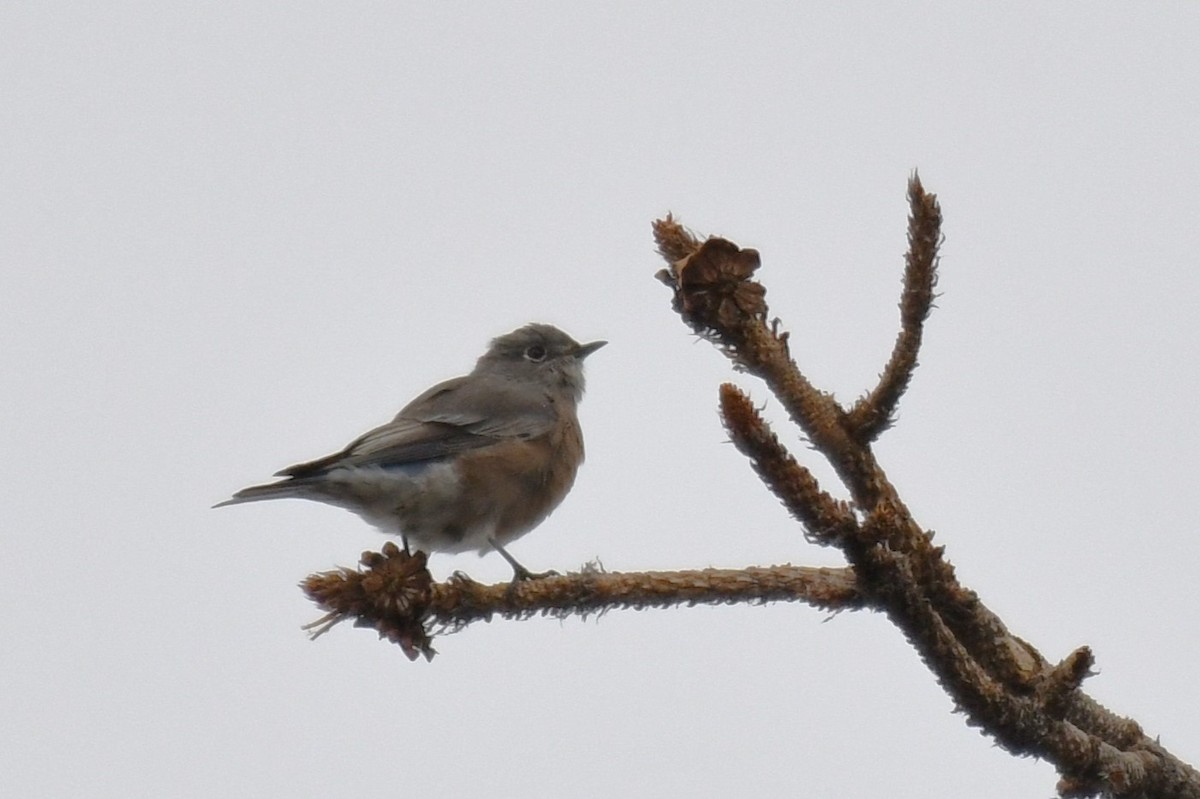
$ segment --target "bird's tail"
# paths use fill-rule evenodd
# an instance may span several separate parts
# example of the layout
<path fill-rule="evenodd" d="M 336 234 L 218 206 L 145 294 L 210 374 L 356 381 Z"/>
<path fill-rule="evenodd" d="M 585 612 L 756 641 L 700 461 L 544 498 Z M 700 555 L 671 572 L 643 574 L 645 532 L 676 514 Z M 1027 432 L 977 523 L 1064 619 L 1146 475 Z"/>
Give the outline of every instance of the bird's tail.
<path fill-rule="evenodd" d="M 310 498 L 309 487 L 306 481 L 285 480 L 277 483 L 252 486 L 238 491 L 229 499 L 215 504 L 213 508 L 272 499 L 291 498 Z"/>

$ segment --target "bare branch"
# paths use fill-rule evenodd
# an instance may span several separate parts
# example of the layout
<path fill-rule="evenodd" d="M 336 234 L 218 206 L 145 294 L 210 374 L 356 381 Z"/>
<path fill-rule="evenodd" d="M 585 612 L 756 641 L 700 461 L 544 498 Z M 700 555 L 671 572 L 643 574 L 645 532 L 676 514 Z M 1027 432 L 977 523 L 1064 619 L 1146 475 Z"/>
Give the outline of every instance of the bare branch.
<path fill-rule="evenodd" d="M 720 391 L 722 416 L 735 446 L 750 459 L 755 469 L 766 485 L 777 495 L 794 517 L 805 525 L 811 541 L 825 543 L 850 534 L 857 529 L 857 521 L 850 507 L 821 490 L 816 478 L 790 455 L 744 393 L 734 385 L 722 384 Z"/>
<path fill-rule="evenodd" d="M 318 636 L 339 622 L 353 619 L 355 626 L 375 628 L 382 637 L 400 645 L 412 660 L 423 654 L 428 660 L 435 654 L 431 644 L 433 631 L 461 629 L 472 622 L 494 618 L 519 619 L 541 614 L 560 618 L 606 612 L 615 609 L 639 609 L 685 605 L 799 601 L 827 610 L 855 609 L 863 605 L 852 569 L 783 566 L 630 573 L 605 572 L 594 566 L 580 572 L 520 582 L 483 585 L 459 573 L 444 583 L 434 583 L 425 565 L 425 553 L 408 554 L 389 541 L 380 553 L 364 552 L 358 569 L 343 568 L 310 576 L 300 584 L 306 594 L 328 614 L 310 626 Z"/>
<path fill-rule="evenodd" d="M 760 265 L 759 254 L 722 239 L 703 240 L 689 232 L 684 246 L 660 247 L 670 263 L 658 276 L 674 291 L 673 307 L 693 330 L 717 344 L 738 368 L 762 378 L 822 455 L 834 466 L 862 515 L 862 521 L 820 489 L 814 477 L 787 453 L 742 391 L 728 385 L 721 387 L 722 413 L 733 440 L 768 486 L 806 527 L 813 541 L 841 548 L 852 567 L 867 606 L 883 612 L 900 628 L 969 720 L 1014 754 L 1039 756 L 1056 764 L 1063 778 L 1058 788 L 1063 796 L 1200 797 L 1200 774 L 1145 735 L 1135 722 L 1112 714 L 1079 688 L 1095 664 L 1091 651 L 1085 646 L 1053 666 L 1033 646 L 1011 633 L 974 593 L 960 584 L 941 547 L 918 525 L 872 453 L 870 442 L 885 430 L 915 368 L 924 323 L 932 304 L 941 231 L 941 208 L 915 177 L 908 186 L 911 211 L 900 334 L 879 385 L 849 413 L 805 377 L 791 357 L 788 336 L 767 320 L 766 291 L 753 277 Z M 672 218 L 655 225 L 656 235 L 684 229 Z"/>
<path fill-rule="evenodd" d="M 761 378 L 845 485 L 854 504 L 834 499 L 786 449 L 742 390 L 728 383 L 721 387 L 721 412 L 730 437 L 768 487 L 804 527 L 809 540 L 842 550 L 850 566 L 841 569 L 782 567 L 616 574 L 586 566 L 581 572 L 512 584 L 482 585 L 461 574 L 434 584 L 421 552 L 411 556 L 390 543 L 379 553 L 364 553 L 360 567 L 312 575 L 301 585 L 328 614 L 311 626 L 316 636 L 344 619 L 376 630 L 412 657 L 432 657 L 432 631 L 457 630 L 477 620 L 594 614 L 609 610 L 741 602 L 801 601 L 827 610 L 870 608 L 884 613 L 900 629 L 966 717 L 1013 754 L 1049 759 L 1059 770 L 1061 796 L 1200 797 L 1200 774 L 1146 735 L 1137 723 L 1107 710 L 1081 690 L 1096 661 L 1090 649 L 1082 646 L 1055 665 L 1015 634 L 957 576 L 944 551 L 916 521 L 874 455 L 870 443 L 886 430 L 915 370 L 925 322 L 933 303 L 942 221 L 940 207 L 914 174 L 909 184 L 909 243 L 901 308 L 901 330 L 879 384 L 849 412 L 808 380 L 792 357 L 789 339 L 778 320 L 769 321 L 765 287 L 753 278 L 761 264 L 759 253 L 723 239 L 698 237 L 670 216 L 653 224 L 659 251 L 668 264 L 657 276 L 673 290 L 673 308 L 693 331 L 715 344 L 738 368 Z"/>
<path fill-rule="evenodd" d="M 673 307 L 694 331 L 717 344 L 738 368 L 762 377 L 800 428 L 830 460 L 860 507 L 870 508 L 879 497 L 872 484 L 872 473 L 858 457 L 860 448 L 848 432 L 844 412 L 830 394 L 817 390 L 791 359 L 786 333 L 778 333 L 778 324 L 767 324 L 766 288 L 751 278 L 760 264 L 758 251 L 740 248 L 725 239 L 709 238 L 690 254 L 657 274 L 674 292 Z M 683 230 L 669 218 L 656 223 L 655 232 Z"/>
<path fill-rule="evenodd" d="M 896 406 L 907 387 L 918 364 L 917 357 L 922 337 L 923 325 L 932 307 L 937 279 L 938 251 L 941 240 L 941 211 L 935 195 L 926 193 L 915 172 L 908 184 L 910 212 L 908 230 L 909 249 L 906 255 L 903 292 L 900 304 L 901 326 L 891 356 L 878 385 L 849 412 L 848 425 L 854 437 L 864 443 L 872 441 L 892 423 Z"/>

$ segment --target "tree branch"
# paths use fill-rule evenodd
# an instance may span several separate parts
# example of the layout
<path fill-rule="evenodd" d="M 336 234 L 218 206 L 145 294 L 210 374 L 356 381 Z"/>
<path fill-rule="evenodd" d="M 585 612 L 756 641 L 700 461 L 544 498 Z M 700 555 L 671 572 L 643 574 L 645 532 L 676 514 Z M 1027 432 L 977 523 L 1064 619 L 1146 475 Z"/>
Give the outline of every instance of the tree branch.
<path fill-rule="evenodd" d="M 400 645 L 411 660 L 422 655 L 431 660 L 434 654 L 430 629 L 440 632 L 462 629 L 473 622 L 495 618 L 522 619 L 537 615 L 563 618 L 620 609 L 788 601 L 800 601 L 827 610 L 858 609 L 863 603 L 852 569 L 782 566 L 625 573 L 604 571 L 591 565 L 578 572 L 517 583 L 480 584 L 460 572 L 444 583 L 434 583 L 425 566 L 425 553 L 408 554 L 389 541 L 380 553 L 364 552 L 358 569 L 344 568 L 309 576 L 300 584 L 305 593 L 328 614 L 307 627 L 316 638 L 340 622 L 353 619 L 354 626 L 376 628 L 380 636 Z"/>
<path fill-rule="evenodd" d="M 848 424 L 856 439 L 864 444 L 872 441 L 892 424 L 895 409 L 915 370 L 924 324 L 932 307 L 937 279 L 938 252 L 941 241 L 941 211 L 935 195 L 926 194 L 918 177 L 915 173 L 909 182 L 908 195 L 910 210 L 908 233 L 909 250 L 907 254 L 902 297 L 900 302 L 901 328 L 888 363 L 877 386 L 850 410 Z"/>
<path fill-rule="evenodd" d="M 763 480 L 805 526 L 812 542 L 840 547 L 853 568 L 867 606 L 889 615 L 969 720 L 1014 754 L 1041 757 L 1055 763 L 1063 777 L 1058 788 L 1062 796 L 1200 797 L 1200 774 L 1145 735 L 1136 723 L 1110 713 L 1079 689 L 1094 663 L 1091 651 L 1082 647 L 1058 665 L 1051 665 L 1034 647 L 1008 631 L 1003 622 L 959 582 L 941 547 L 916 523 L 871 451 L 870 442 L 886 429 L 915 368 L 924 324 L 934 296 L 941 213 L 937 202 L 914 175 L 909 184 L 909 243 L 901 308 L 901 331 L 879 384 L 848 412 L 810 383 L 790 356 L 788 339 L 777 320 L 769 324 L 765 288 L 752 279 L 760 263 L 758 253 L 714 237 L 702 241 L 669 217 L 654 224 L 656 239 L 670 265 L 657 276 L 674 291 L 673 307 L 696 333 L 717 344 L 739 369 L 762 378 L 817 449 L 832 465 L 853 499 L 861 522 L 823 491 L 809 471 L 800 467 L 759 418 L 748 398 L 732 385 L 721 388 L 722 412 L 733 439 Z"/>
<path fill-rule="evenodd" d="M 913 517 L 872 452 L 871 443 L 888 428 L 916 367 L 925 324 L 935 296 L 942 217 L 938 202 L 914 175 L 909 182 L 909 242 L 900 307 L 901 329 L 878 384 L 847 410 L 808 380 L 791 355 L 789 338 L 778 320 L 769 321 L 765 287 L 753 278 L 761 263 L 758 253 L 721 238 L 700 238 L 669 216 L 654 223 L 655 240 L 668 265 L 657 276 L 672 289 L 674 309 L 691 329 L 714 344 L 741 370 L 761 378 L 844 484 L 852 502 L 835 499 L 787 450 L 742 390 L 728 383 L 720 387 L 721 416 L 733 442 L 815 543 L 840 549 L 850 565 L 842 569 L 783 567 L 614 574 L 593 566 L 570 574 L 514 584 L 481 585 L 460 574 L 436 585 L 428 573 L 423 552 L 409 555 L 390 543 L 379 553 L 364 553 L 360 567 L 311 575 L 301 586 L 328 614 L 310 627 L 314 637 L 349 618 L 400 645 L 410 658 L 433 655 L 431 631 L 457 630 L 481 619 L 584 615 L 614 609 L 742 602 L 800 601 L 828 610 L 869 608 L 885 613 L 903 633 L 968 720 L 1014 754 L 1053 761 L 1060 773 L 1059 794 L 1065 797 L 1097 796 L 1200 799 L 1200 774 L 1146 735 L 1137 723 L 1110 712 L 1080 689 L 1095 665 L 1091 649 L 1082 646 L 1055 665 L 1015 634 L 957 577 L 943 550 Z"/>

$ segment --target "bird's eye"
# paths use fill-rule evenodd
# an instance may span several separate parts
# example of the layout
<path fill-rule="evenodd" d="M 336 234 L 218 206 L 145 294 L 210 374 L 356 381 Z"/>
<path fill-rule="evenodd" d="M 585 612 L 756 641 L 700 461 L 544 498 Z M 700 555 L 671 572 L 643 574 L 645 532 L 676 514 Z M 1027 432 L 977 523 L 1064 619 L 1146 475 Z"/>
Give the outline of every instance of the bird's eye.
<path fill-rule="evenodd" d="M 540 345 L 532 345 L 526 349 L 524 355 L 526 359 L 532 362 L 541 362 L 546 356 L 546 348 Z"/>

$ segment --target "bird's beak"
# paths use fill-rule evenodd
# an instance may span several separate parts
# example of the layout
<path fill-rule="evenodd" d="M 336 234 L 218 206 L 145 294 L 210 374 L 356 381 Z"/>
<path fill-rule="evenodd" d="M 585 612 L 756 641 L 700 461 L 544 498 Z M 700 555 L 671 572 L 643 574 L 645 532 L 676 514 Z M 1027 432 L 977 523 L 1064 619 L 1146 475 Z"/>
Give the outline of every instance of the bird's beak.
<path fill-rule="evenodd" d="M 575 357 L 580 360 L 585 358 L 608 343 L 607 341 L 602 340 L 580 345 L 575 353 Z"/>

